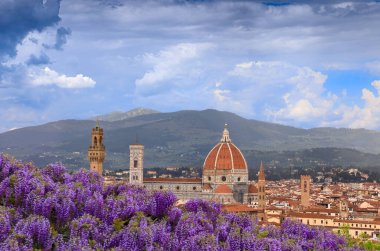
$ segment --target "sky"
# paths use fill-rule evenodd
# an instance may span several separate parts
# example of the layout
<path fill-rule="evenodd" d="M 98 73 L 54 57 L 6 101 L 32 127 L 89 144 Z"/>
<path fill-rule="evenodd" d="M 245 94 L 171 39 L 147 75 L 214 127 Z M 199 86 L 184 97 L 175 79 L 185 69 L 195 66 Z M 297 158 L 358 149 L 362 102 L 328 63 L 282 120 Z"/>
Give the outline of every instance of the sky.
<path fill-rule="evenodd" d="M 163 0 L 159 1 L 87 0 L 1 0 L 0 8 L 0 132 L 62 119 L 82 119 L 115 111 L 127 111 L 138 106 L 168 112 L 188 109 L 201 110 L 209 108 L 233 112 L 246 118 L 261 120 L 305 128 L 320 127 L 344 127 L 380 130 L 380 1 L 210 1 Z"/>

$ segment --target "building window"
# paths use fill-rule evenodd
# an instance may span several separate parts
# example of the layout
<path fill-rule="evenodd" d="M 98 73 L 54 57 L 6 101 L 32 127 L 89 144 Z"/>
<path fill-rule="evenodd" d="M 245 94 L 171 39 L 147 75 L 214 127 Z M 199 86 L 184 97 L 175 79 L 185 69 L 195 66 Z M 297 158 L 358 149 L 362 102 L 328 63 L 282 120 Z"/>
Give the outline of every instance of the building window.
<path fill-rule="evenodd" d="M 194 192 L 196 189 L 195 185 L 193 188 Z"/>
<path fill-rule="evenodd" d="M 222 176 L 221 179 L 222 181 L 226 181 L 226 177 L 224 176 Z"/>
<path fill-rule="evenodd" d="M 211 176 L 208 176 L 208 181 L 211 181 Z"/>
<path fill-rule="evenodd" d="M 181 187 L 177 186 L 176 189 L 179 190 L 180 188 Z"/>
<path fill-rule="evenodd" d="M 136 160 L 134 160 L 134 165 L 133 163 L 134 168 L 137 168 L 138 164 L 138 161 Z"/>
<path fill-rule="evenodd" d="M 241 180 L 240 176 L 239 178 L 238 176 L 237 181 L 240 182 Z"/>
<path fill-rule="evenodd" d="M 307 192 L 307 181 L 304 181 L 304 192 Z"/>
<path fill-rule="evenodd" d="M 163 186 L 160 186 L 161 191 L 163 188 Z"/>
<path fill-rule="evenodd" d="M 358 236 L 358 231 L 355 231 L 355 235 Z"/>

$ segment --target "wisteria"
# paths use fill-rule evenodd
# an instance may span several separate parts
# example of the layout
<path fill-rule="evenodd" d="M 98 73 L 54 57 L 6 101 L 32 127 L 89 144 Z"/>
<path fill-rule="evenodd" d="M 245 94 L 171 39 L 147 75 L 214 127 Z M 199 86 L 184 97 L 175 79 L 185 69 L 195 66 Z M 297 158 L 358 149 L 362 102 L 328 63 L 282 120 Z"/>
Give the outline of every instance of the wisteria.
<path fill-rule="evenodd" d="M 259 250 L 353 250 L 344 238 L 325 229 L 312 227 L 288 220 L 284 221 L 279 227 L 259 224 L 256 218 L 246 214 L 235 214 L 223 212 L 220 204 L 194 198 L 183 205 L 176 206 L 176 198 L 173 193 L 148 191 L 141 187 L 122 184 L 104 186 L 102 177 L 93 172 L 81 170 L 71 174 L 60 164 L 53 164 L 41 169 L 37 168 L 30 164 L 23 164 L 0 154 L 0 250 L 166 250 Z"/>

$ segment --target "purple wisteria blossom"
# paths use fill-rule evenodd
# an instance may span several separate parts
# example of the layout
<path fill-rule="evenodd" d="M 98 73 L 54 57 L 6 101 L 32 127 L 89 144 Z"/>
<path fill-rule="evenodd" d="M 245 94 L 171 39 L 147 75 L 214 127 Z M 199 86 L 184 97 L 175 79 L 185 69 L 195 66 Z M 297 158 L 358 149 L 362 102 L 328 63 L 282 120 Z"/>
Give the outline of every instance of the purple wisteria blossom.
<path fill-rule="evenodd" d="M 280 250 L 288 251 L 307 250 L 354 250 L 343 237 L 321 228 L 315 228 L 296 222 L 286 220 L 278 227 L 271 225 L 259 225 L 256 218 L 245 214 L 235 214 L 223 212 L 220 204 L 198 199 L 194 199 L 179 207 L 175 206 L 176 198 L 173 193 L 149 191 L 141 187 L 123 184 L 105 186 L 102 177 L 96 173 L 84 170 L 80 170 L 70 175 L 62 164 L 51 164 L 44 168 L 39 169 L 30 164 L 23 164 L 0 154 L 0 251 L 7 250 L 122 250 L 163 250 L 167 251 L 186 250 L 192 251 L 199 250 L 219 251 L 242 250 L 269 250 L 273 251 Z"/>

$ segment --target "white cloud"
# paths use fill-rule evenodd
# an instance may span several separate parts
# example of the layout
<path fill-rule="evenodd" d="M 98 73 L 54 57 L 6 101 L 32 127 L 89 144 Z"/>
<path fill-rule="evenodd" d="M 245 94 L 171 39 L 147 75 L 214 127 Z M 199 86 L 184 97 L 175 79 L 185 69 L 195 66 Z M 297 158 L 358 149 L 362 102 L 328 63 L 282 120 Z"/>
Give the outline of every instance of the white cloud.
<path fill-rule="evenodd" d="M 362 99 L 364 102 L 363 108 L 356 105 L 352 107 L 346 106 L 342 106 L 340 109 L 341 115 L 341 119 L 334 122 L 335 125 L 342 126 L 348 126 L 352 128 L 366 128 L 375 129 L 379 128 L 380 120 L 380 80 L 375 80 L 370 84 L 376 89 L 376 93 L 366 88 L 362 89 Z"/>
<path fill-rule="evenodd" d="M 337 96 L 326 92 L 324 88 L 324 84 L 327 78 L 327 76 L 319 72 L 313 70 L 307 67 L 303 67 L 301 68 L 297 68 L 296 74 L 288 79 L 288 82 L 291 86 L 291 90 L 283 95 L 283 99 L 285 103 L 285 106 L 278 110 L 269 112 L 270 115 L 281 121 L 292 120 L 299 122 L 317 122 L 315 121 L 326 119 L 333 108 L 337 99 Z"/>
<path fill-rule="evenodd" d="M 138 89 L 148 89 L 156 86 L 165 81 L 186 76 L 190 76 L 194 72 L 195 66 L 193 65 L 184 65 L 188 62 L 197 58 L 201 56 L 204 51 L 212 47 L 212 45 L 207 43 L 181 43 L 162 50 L 156 54 L 145 54 L 143 57 L 143 61 L 147 64 L 152 65 L 152 69 L 144 74 L 141 78 L 136 80 L 135 83 Z"/>
<path fill-rule="evenodd" d="M 212 92 L 215 102 L 216 108 L 218 109 L 231 111 L 238 112 L 243 112 L 247 109 L 239 100 L 235 100 L 231 95 L 231 90 L 226 89 L 222 89 L 222 83 L 220 82 L 216 82 L 215 84 L 215 88 Z"/>
<path fill-rule="evenodd" d="M 48 67 L 44 67 L 46 68 L 35 70 L 30 70 L 29 74 L 30 82 L 33 86 L 40 86 L 55 85 L 62 88 L 76 89 L 77 88 L 85 88 L 94 87 L 96 83 L 94 80 L 89 77 L 82 74 L 78 74 L 75 76 L 71 77 L 64 74 L 60 74 L 53 70 Z"/>

